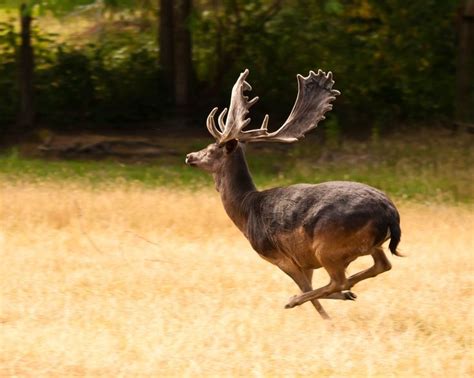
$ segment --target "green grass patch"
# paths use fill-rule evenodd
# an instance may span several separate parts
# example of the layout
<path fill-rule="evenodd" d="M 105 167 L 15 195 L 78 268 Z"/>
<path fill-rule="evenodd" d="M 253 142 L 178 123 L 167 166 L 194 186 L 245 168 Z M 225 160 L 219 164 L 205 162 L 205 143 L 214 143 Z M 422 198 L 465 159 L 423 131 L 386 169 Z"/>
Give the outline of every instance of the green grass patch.
<path fill-rule="evenodd" d="M 425 201 L 448 202 L 473 202 L 474 161 L 471 135 L 450 135 L 445 132 L 426 131 L 408 136 L 399 134 L 374 143 L 351 141 L 343 141 L 336 147 L 325 147 L 317 137 L 311 137 L 295 145 L 250 145 L 247 149 L 247 158 L 255 181 L 259 189 L 302 182 L 315 183 L 333 180 L 346 180 L 363 182 L 378 188 L 397 198 Z M 47 160 L 23 157 L 13 150 L 0 156 L 0 176 L 3 181 L 78 181 L 93 185 L 124 183 L 136 183 L 150 187 L 171 186 L 196 188 L 213 186 L 212 177 L 202 171 L 188 167 L 184 163 L 185 153 L 206 146 L 201 140 L 186 140 L 180 149 L 175 143 L 172 148 L 179 150 L 177 154 L 162 157 L 148 163 L 126 163 L 109 160 L 96 161 L 76 160 Z"/>
<path fill-rule="evenodd" d="M 138 183 L 148 186 L 203 186 L 209 179 L 205 173 L 194 169 L 190 169 L 184 165 L 184 158 L 181 163 L 157 160 L 153 163 L 126 163 L 109 160 L 96 161 L 80 160 L 46 160 L 35 158 L 22 158 L 15 150 L 0 156 L 0 174 L 6 181 L 76 181 L 94 185 L 117 183 Z"/>

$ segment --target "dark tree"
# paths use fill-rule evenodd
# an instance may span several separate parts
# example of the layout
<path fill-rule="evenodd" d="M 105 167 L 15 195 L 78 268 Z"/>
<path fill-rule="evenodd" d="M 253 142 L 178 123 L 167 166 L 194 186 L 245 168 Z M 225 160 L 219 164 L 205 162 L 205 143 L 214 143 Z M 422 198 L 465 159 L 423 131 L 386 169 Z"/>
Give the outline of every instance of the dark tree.
<path fill-rule="evenodd" d="M 173 12 L 173 0 L 160 0 L 159 21 L 159 62 L 162 69 L 169 88 L 171 90 L 173 86 L 174 68 L 174 40 L 173 21 L 174 17 Z"/>
<path fill-rule="evenodd" d="M 456 122 L 461 126 L 474 125 L 474 0 L 466 0 L 461 8 L 460 17 L 459 30 L 457 78 L 456 99 Z"/>
<path fill-rule="evenodd" d="M 174 75 L 174 84 L 175 104 L 180 107 L 185 107 L 189 105 L 191 92 L 192 72 L 191 47 L 191 35 L 188 23 L 191 11 L 191 0 L 177 0 L 175 3 L 175 21 L 174 26 L 175 34 Z"/>
<path fill-rule="evenodd" d="M 192 58 L 191 33 L 189 27 L 189 19 L 192 7 L 192 0 L 160 0 L 159 31 L 160 63 L 170 90 L 172 91 L 174 102 L 177 106 L 186 108 L 190 103 L 192 80 Z"/>
<path fill-rule="evenodd" d="M 20 107 L 18 117 L 18 128 L 16 134 L 23 134 L 29 130 L 30 130 L 34 123 L 34 94 L 33 85 L 34 63 L 34 56 L 31 44 L 31 24 L 32 20 L 30 7 L 23 3 L 20 8 L 21 26 L 21 42 L 18 59 L 19 59 L 19 73 L 18 77 L 19 83 Z"/>

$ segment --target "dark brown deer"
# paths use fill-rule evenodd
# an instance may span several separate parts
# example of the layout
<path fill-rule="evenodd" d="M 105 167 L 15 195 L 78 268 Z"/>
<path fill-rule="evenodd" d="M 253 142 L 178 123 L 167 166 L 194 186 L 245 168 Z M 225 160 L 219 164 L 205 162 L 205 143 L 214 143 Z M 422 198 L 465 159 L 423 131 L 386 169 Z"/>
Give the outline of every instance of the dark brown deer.
<path fill-rule="evenodd" d="M 253 183 L 244 155 L 243 144 L 253 142 L 275 142 L 292 143 L 304 137 L 305 133 L 316 127 L 326 112 L 332 108 L 331 102 L 341 93 L 333 88 L 332 72 L 326 74 L 320 70 L 315 74 L 312 70 L 306 78 L 298 74 L 298 97 L 286 122 L 276 132 L 268 132 L 268 114 L 259 129 L 243 130 L 251 122 L 247 115 L 250 108 L 259 98 L 249 99 L 244 93 L 252 88 L 245 80 L 249 72 L 245 69 L 233 87 L 228 115 L 225 108 L 219 116 L 217 128 L 214 119 L 217 109 L 213 109 L 207 119 L 207 129 L 217 141 L 202 150 L 187 155 L 186 163 L 212 173 L 226 212 L 261 257 L 277 266 L 292 278 L 303 293 L 291 298 L 285 308 L 292 308 L 310 300 L 323 319 L 329 317 L 317 299 L 332 299 L 353 300 L 357 297 L 349 290 L 358 282 L 391 269 L 391 265 L 382 248 L 382 244 L 390 238 L 389 248 L 392 254 L 398 255 L 397 248 L 401 235 L 398 211 L 389 198 L 379 190 L 360 183 L 337 181 L 313 185 L 301 184 L 258 191 Z M 345 270 L 352 261 L 363 255 L 372 255 L 374 266 L 346 278 Z M 330 278 L 329 284 L 314 291 L 312 287 L 312 270 L 324 267 Z"/>

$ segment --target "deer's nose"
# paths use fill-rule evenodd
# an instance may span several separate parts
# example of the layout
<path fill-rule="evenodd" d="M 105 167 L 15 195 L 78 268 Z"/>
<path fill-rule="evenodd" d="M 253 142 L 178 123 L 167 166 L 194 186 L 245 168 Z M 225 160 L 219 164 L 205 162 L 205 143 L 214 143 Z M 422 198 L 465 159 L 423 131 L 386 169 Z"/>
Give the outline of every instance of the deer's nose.
<path fill-rule="evenodd" d="M 191 153 L 186 155 L 185 163 L 188 165 L 193 165 L 193 164 L 195 161 L 195 157 L 193 153 Z"/>

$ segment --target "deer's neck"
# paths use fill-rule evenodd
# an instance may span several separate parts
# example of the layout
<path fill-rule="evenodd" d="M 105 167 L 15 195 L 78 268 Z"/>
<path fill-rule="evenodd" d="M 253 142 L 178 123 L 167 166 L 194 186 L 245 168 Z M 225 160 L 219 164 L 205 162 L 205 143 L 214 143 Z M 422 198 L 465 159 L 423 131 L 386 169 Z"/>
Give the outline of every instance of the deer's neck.
<path fill-rule="evenodd" d="M 244 233 L 250 209 L 250 201 L 253 193 L 258 192 L 253 182 L 245 157 L 243 150 L 239 145 L 236 150 L 229 156 L 219 172 L 214 174 L 214 178 L 217 190 L 220 194 L 224 207 L 227 213 L 236 226 Z"/>

